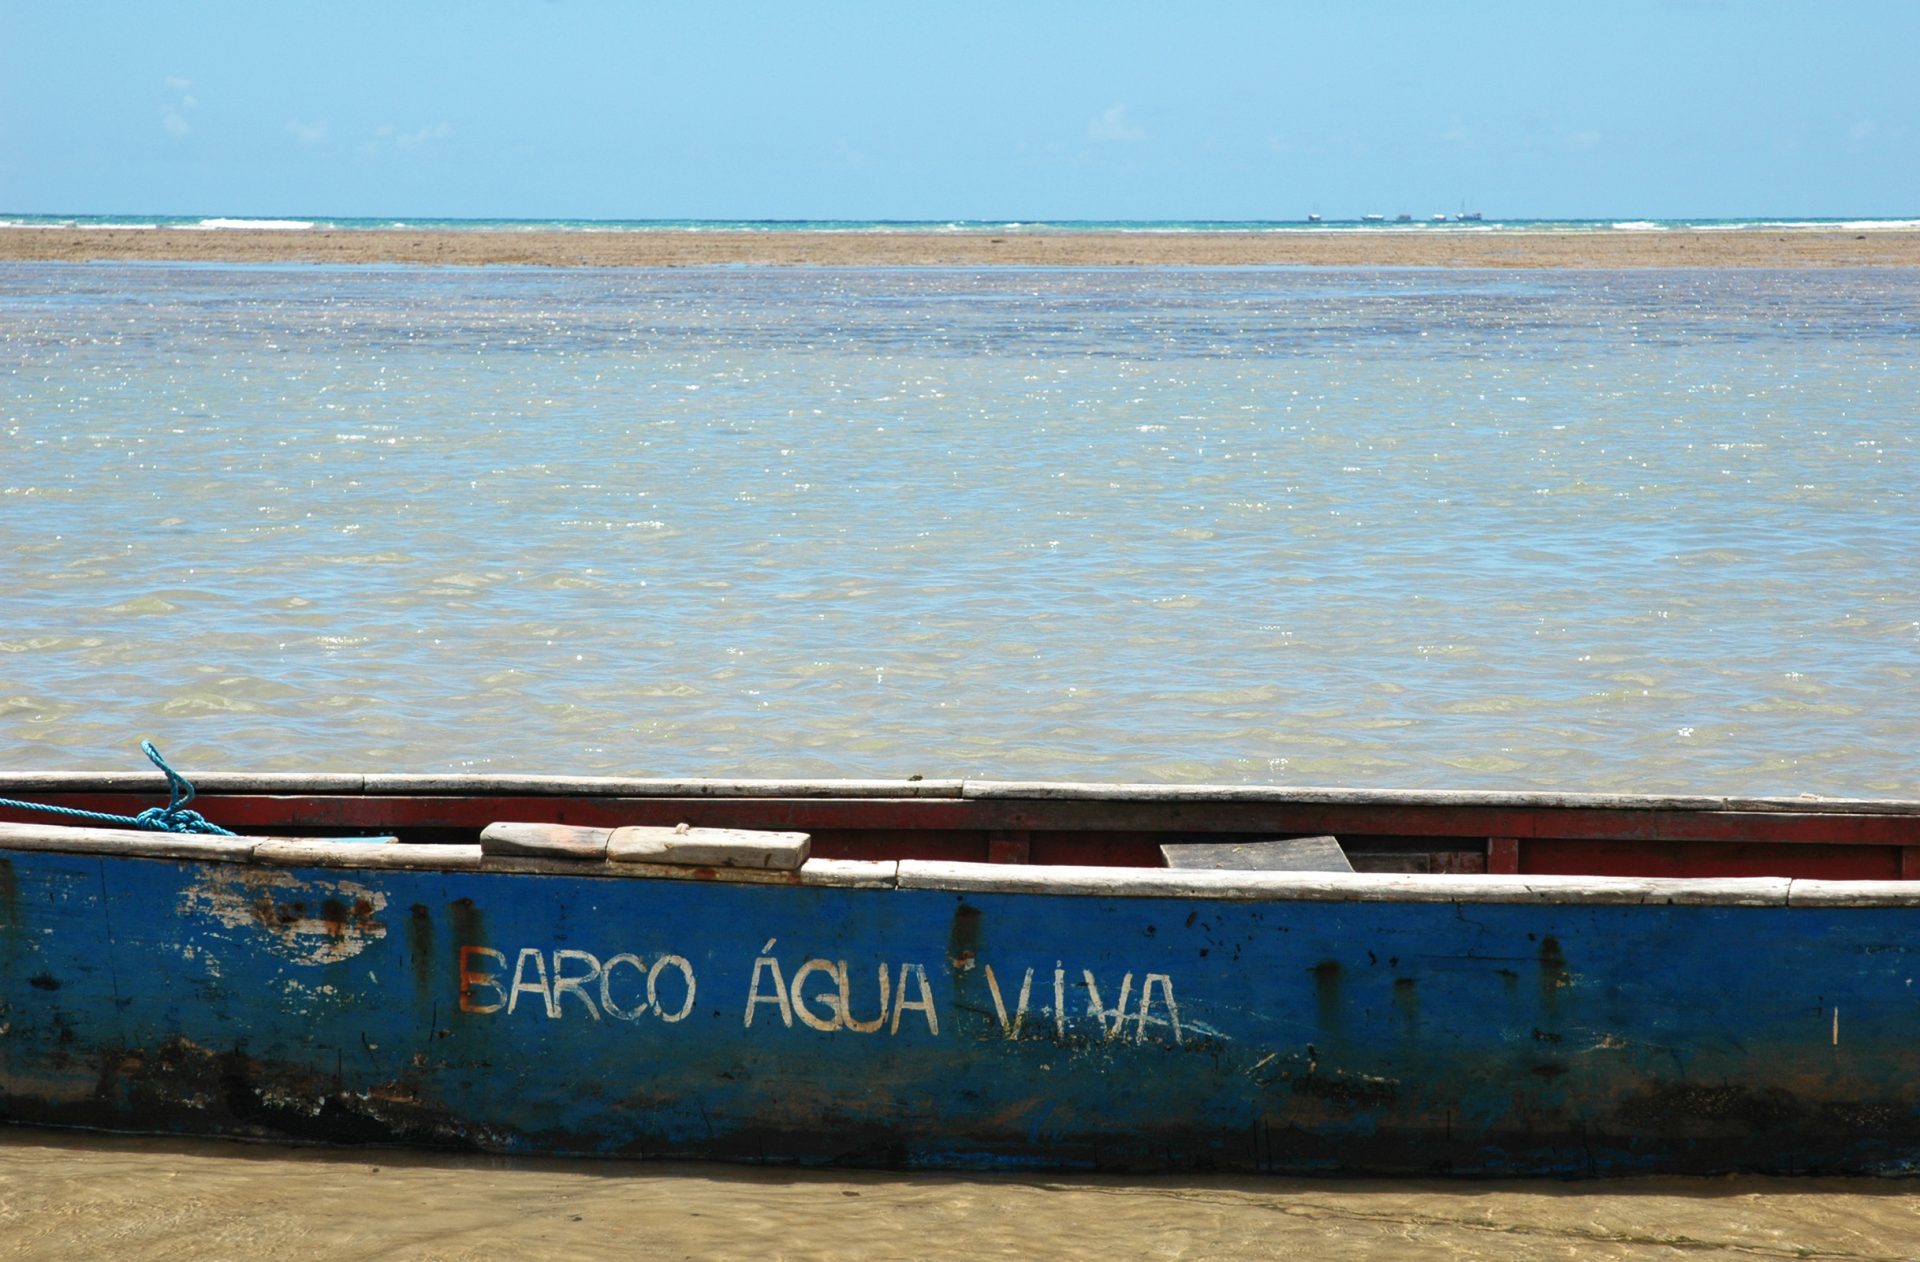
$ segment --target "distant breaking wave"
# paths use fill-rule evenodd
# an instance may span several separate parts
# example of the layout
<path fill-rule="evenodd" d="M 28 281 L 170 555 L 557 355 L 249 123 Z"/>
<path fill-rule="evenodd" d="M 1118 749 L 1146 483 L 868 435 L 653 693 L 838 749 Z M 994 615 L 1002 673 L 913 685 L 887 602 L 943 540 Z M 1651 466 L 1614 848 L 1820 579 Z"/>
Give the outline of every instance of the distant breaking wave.
<path fill-rule="evenodd" d="M 316 221 L 283 219 L 206 218 L 191 224 L 174 225 L 185 228 L 208 230 L 308 230 L 316 227 Z"/>
<path fill-rule="evenodd" d="M 1847 231 L 1902 230 L 1920 229 L 1920 219 L 1863 219 L 1838 221 L 1815 220 L 1803 221 L 1779 221 L 1757 226 L 1773 228 L 1843 230 Z"/>

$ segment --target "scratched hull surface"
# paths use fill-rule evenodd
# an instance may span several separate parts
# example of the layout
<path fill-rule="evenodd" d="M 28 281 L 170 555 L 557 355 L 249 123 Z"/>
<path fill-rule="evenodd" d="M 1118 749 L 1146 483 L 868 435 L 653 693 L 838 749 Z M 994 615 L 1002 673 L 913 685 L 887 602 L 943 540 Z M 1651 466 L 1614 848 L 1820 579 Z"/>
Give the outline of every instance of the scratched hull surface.
<path fill-rule="evenodd" d="M 1902 909 L 1202 900 L 817 887 L 467 872 L 284 869 L 40 852 L 11 854 L 0 874 L 0 1116 L 19 1122 L 488 1150 L 898 1165 L 1594 1173 L 1658 1170 L 1901 1169 L 1920 1149 L 1911 1090 L 1920 1062 L 1920 1015 Z"/>

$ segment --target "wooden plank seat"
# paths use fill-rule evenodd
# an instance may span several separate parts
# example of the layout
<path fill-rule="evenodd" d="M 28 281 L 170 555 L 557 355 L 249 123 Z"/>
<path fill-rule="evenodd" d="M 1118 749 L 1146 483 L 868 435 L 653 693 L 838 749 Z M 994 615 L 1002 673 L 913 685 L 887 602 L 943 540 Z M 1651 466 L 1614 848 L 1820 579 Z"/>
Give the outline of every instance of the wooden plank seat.
<path fill-rule="evenodd" d="M 1262 871 L 1353 872 L 1353 867 L 1336 837 L 1329 835 L 1228 842 L 1163 843 L 1160 850 L 1169 868 Z"/>
<path fill-rule="evenodd" d="M 721 828 L 634 826 L 609 829 L 555 824 L 496 822 L 481 833 L 481 848 L 486 855 L 606 861 L 610 863 L 745 868 L 796 872 L 808 858 L 811 838 L 806 833 Z"/>

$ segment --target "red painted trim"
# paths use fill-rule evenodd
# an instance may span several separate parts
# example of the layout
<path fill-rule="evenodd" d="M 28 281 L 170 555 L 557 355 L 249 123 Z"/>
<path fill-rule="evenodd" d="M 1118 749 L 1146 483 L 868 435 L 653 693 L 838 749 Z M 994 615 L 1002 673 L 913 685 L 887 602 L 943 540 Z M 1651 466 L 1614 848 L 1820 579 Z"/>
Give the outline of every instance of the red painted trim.
<path fill-rule="evenodd" d="M 1776 876 L 1839 880 L 1900 880 L 1902 849 L 1882 846 L 1817 846 L 1767 844 L 1694 843 L 1679 846 L 1623 840 L 1579 841 L 1545 839 L 1528 842 L 1519 871 L 1529 874 L 1666 877 Z"/>
<path fill-rule="evenodd" d="M 1029 834 L 1022 832 L 995 832 L 988 837 L 988 860 L 993 863 L 1026 864 L 1031 863 L 1031 843 Z"/>

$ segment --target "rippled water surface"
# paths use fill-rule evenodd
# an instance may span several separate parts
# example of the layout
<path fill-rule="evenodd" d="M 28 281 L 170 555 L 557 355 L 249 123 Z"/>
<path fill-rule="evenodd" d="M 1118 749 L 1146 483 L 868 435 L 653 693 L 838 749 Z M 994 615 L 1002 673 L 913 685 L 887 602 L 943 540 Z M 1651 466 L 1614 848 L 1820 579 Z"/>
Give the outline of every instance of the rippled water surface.
<path fill-rule="evenodd" d="M 1470 272 L 1260 270 L 577 270 L 13 265 L 0 279 L 0 768 L 140 767 L 134 740 L 151 735 L 183 769 L 488 770 L 694 775 L 933 775 L 1854 794 L 1912 793 L 1920 725 L 1919 278 L 1907 272 Z"/>

